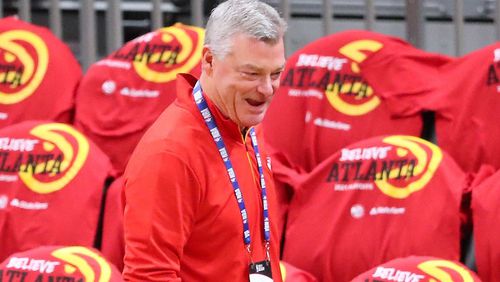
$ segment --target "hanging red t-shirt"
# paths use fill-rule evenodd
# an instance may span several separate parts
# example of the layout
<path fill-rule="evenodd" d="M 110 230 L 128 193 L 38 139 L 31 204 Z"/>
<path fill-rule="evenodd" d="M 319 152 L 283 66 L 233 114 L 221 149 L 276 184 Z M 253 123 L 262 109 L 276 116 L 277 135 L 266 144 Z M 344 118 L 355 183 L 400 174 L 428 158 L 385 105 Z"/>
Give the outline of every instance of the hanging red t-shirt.
<path fill-rule="evenodd" d="M 500 219 L 500 208 L 499 204 L 500 198 L 500 171 L 492 172 L 490 167 L 481 167 L 478 174 L 484 174 L 490 170 L 490 176 L 472 188 L 472 211 L 474 232 L 475 254 L 477 267 L 479 276 L 485 281 L 500 281 L 500 270 L 498 266 L 500 263 L 500 243 L 498 239 L 500 232 L 500 227 L 498 223 Z"/>
<path fill-rule="evenodd" d="M 0 281 L 20 282 L 27 281 L 74 281 L 97 282 L 122 282 L 123 280 L 119 271 L 110 263 L 95 249 L 79 246 L 43 246 L 26 251 L 13 254 L 0 264 Z"/>
<path fill-rule="evenodd" d="M 74 101 L 75 92 L 82 75 L 80 66 L 69 48 L 46 28 L 30 24 L 14 17 L 0 18 L 0 128 L 27 120 L 49 120 L 68 123 L 73 121 Z"/>
<path fill-rule="evenodd" d="M 457 261 L 446 260 L 434 257 L 414 256 L 400 258 L 392 260 L 363 273 L 356 277 L 352 282 L 384 282 L 407 281 L 415 282 L 436 281 L 446 282 L 458 281 L 481 282 L 475 273 Z M 487 281 L 497 281 L 495 280 L 484 280 Z"/>
<path fill-rule="evenodd" d="M 373 56 L 384 60 L 386 52 L 392 54 L 392 63 L 405 70 L 409 74 L 426 76 L 418 60 L 410 60 L 406 58 L 426 58 L 434 55 L 417 49 L 397 38 L 372 32 L 353 30 L 338 33 L 321 38 L 307 45 L 288 58 L 279 88 L 263 122 L 265 138 L 272 147 L 275 154 L 283 154 L 288 162 L 309 172 L 323 160 L 341 148 L 357 141 L 370 137 L 386 134 L 402 134 L 420 136 L 422 125 L 421 117 L 417 115 L 409 117 L 395 118 L 365 77 L 369 71 L 359 66 Z M 389 75 L 383 70 L 378 70 L 372 74 L 378 80 L 400 80 L 397 75 Z M 441 62 L 448 61 L 439 56 L 435 59 Z M 405 93 L 405 88 L 399 90 Z"/>
<path fill-rule="evenodd" d="M 143 35 L 129 42 L 106 58 L 92 65 L 85 75 L 79 87 L 76 102 L 76 127 L 82 131 L 108 154 L 115 168 L 121 174 L 125 167 L 129 157 L 144 132 L 157 118 L 160 114 L 176 97 L 175 77 L 179 73 L 190 73 L 198 78 L 201 71 L 200 63 L 204 38 L 204 29 L 178 23 Z"/>
<path fill-rule="evenodd" d="M 60 123 L 48 123 L 29 121 L 0 129 L 0 239 L 0 261 L 14 252 L 22 251 L 43 245 L 74 245 L 93 246 L 95 240 L 104 188 L 106 179 L 111 175 L 112 167 L 109 160 L 102 151 L 82 134 L 69 125 Z"/>
<path fill-rule="evenodd" d="M 409 136 L 394 135 L 383 137 L 376 137 L 361 141 L 340 150 L 318 166 L 298 188 L 290 204 L 283 255 L 284 260 L 315 275 L 319 281 L 348 281 L 360 273 L 393 258 L 411 255 L 423 255 L 436 256 L 453 260 L 459 260 L 460 248 L 461 200 L 466 176 L 453 160 L 436 146 L 420 138 Z"/>
<path fill-rule="evenodd" d="M 500 42 L 493 44 L 471 53 L 442 66 L 433 79 L 426 81 L 417 77 L 413 81 L 428 86 L 424 89 L 410 93 L 396 93 L 389 88 L 395 88 L 394 84 L 402 84 L 403 80 L 394 82 L 382 81 L 377 81 L 367 78 L 382 95 L 387 97 L 391 110 L 398 115 L 412 115 L 416 112 L 427 110 L 436 111 L 436 132 L 438 145 L 450 154 L 464 170 L 473 172 L 477 171 L 482 164 L 490 164 L 500 169 L 500 129 L 496 122 L 500 117 L 500 113 L 496 105 L 500 104 Z M 373 63 L 368 67 L 374 70 L 385 70 L 391 73 L 399 71 L 397 67 L 389 62 L 371 62 L 367 59 L 366 64 Z"/>

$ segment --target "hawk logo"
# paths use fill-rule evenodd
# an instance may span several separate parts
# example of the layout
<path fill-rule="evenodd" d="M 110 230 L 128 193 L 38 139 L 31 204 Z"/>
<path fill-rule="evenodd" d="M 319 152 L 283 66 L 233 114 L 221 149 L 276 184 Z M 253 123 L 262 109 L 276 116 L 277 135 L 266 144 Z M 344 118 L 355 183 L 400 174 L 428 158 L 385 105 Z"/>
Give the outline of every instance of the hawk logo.
<path fill-rule="evenodd" d="M 344 78 L 328 85 L 326 89 L 325 94 L 332 107 L 344 114 L 351 116 L 357 116 L 364 115 L 374 110 L 380 103 L 380 99 L 373 95 L 373 89 L 360 77 L 355 78 L 344 76 Z M 359 63 L 365 60 L 367 56 L 365 52 L 377 52 L 383 47 L 382 43 L 372 40 L 358 40 L 347 44 L 340 48 L 339 52 L 351 60 L 351 69 L 354 74 L 360 74 Z"/>
<path fill-rule="evenodd" d="M 436 280 L 431 279 L 430 281 L 452 282 L 457 280 L 453 279 L 452 275 L 449 273 L 455 272 L 461 277 L 461 281 L 467 282 L 471 282 L 475 281 L 473 277 L 467 269 L 458 264 L 454 263 L 450 261 L 442 260 L 430 260 L 420 263 L 418 266 L 418 268 L 427 274 L 435 278 Z"/>
<path fill-rule="evenodd" d="M 77 270 L 85 277 L 85 281 L 94 282 L 105 282 L 110 281 L 112 273 L 109 263 L 99 254 L 87 248 L 78 246 L 74 246 L 72 247 L 64 247 L 53 251 L 52 256 L 65 262 L 64 269 L 67 274 L 72 274 Z M 99 267 L 97 272 L 88 261 L 96 263 Z"/>
<path fill-rule="evenodd" d="M 382 139 L 384 145 L 370 146 L 362 148 L 347 148 L 342 150 L 338 161 L 333 164 L 325 181 L 334 183 L 334 191 L 371 190 L 374 184 L 381 192 L 390 197 L 398 199 L 403 199 L 424 188 L 433 177 L 442 159 L 442 151 L 435 145 L 417 137 L 410 136 L 394 135 Z"/>
<path fill-rule="evenodd" d="M 200 62 L 204 38 L 204 31 L 202 28 L 187 26 L 178 24 L 170 27 L 163 28 L 138 38 L 126 45 L 111 56 L 115 59 L 131 61 L 136 72 L 140 77 L 146 81 L 157 83 L 165 83 L 174 80 L 178 73 L 188 73 Z"/>
<path fill-rule="evenodd" d="M 11 30 L 0 33 L 0 104 L 9 105 L 19 103 L 33 94 L 42 82 L 47 70 L 49 59 L 48 49 L 44 41 L 36 34 L 32 32 L 24 30 Z"/>
<path fill-rule="evenodd" d="M 374 182 L 379 189 L 385 194 L 391 197 L 399 199 L 403 199 L 424 188 L 433 177 L 442 159 L 442 152 L 440 148 L 429 142 L 419 138 L 411 136 L 390 136 L 383 139 L 383 142 L 394 146 L 393 152 L 395 150 L 397 157 L 409 159 L 411 160 L 403 163 L 397 168 L 389 169 L 378 172 Z M 400 178 L 395 175 L 412 175 L 408 178 Z"/>
<path fill-rule="evenodd" d="M 37 125 L 30 131 L 31 135 L 40 139 L 40 145 L 43 146 L 44 155 L 58 156 L 57 157 L 47 158 L 37 158 L 36 156 L 29 158 L 27 162 L 21 165 L 19 169 L 19 177 L 29 189 L 37 193 L 45 194 L 54 192 L 64 188 L 67 184 L 73 180 L 83 166 L 88 156 L 89 150 L 89 142 L 83 135 L 69 125 L 56 123 Z"/>

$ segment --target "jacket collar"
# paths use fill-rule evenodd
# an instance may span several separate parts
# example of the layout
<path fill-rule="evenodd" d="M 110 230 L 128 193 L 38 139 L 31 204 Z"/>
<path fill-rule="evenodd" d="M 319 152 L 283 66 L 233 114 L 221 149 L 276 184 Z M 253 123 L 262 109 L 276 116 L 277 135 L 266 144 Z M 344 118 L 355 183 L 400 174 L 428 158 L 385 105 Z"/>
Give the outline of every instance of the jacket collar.
<path fill-rule="evenodd" d="M 197 81 L 197 79 L 191 75 L 187 74 L 179 74 L 177 77 L 177 81 L 176 85 L 177 89 L 177 98 L 181 105 L 182 106 L 192 112 L 204 125 L 205 123 L 194 101 L 192 94 L 193 89 Z M 236 142 L 243 143 L 244 141 L 242 134 L 238 125 L 230 119 L 224 116 L 218 108 L 204 92 L 203 96 L 206 101 L 211 112 L 215 119 L 215 121 L 224 139 L 229 138 Z"/>

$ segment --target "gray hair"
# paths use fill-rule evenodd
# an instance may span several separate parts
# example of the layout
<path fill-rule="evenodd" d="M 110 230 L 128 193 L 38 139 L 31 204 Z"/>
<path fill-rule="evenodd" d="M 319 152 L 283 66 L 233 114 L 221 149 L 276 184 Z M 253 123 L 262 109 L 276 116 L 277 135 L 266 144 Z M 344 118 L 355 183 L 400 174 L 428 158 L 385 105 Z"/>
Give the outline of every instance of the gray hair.
<path fill-rule="evenodd" d="M 213 9 L 206 26 L 205 35 L 205 43 L 216 57 L 222 58 L 231 51 L 231 37 L 237 34 L 241 33 L 265 42 L 271 44 L 277 43 L 283 36 L 286 30 L 287 26 L 285 22 L 274 8 L 264 3 L 257 0 L 227 0 Z"/>

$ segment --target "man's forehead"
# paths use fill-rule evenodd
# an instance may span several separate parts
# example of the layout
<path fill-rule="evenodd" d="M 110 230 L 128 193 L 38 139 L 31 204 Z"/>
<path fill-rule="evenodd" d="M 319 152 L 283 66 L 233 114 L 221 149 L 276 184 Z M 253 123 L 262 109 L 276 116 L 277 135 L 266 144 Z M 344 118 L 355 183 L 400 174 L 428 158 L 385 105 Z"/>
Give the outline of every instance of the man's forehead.
<path fill-rule="evenodd" d="M 238 67 L 239 69 L 252 70 L 260 71 L 266 69 L 262 66 L 256 65 L 257 64 L 248 63 L 244 63 L 240 65 L 238 65 Z M 274 70 L 280 70 L 284 68 L 284 61 L 283 63 L 272 66 L 270 67 Z M 268 67 L 267 65 L 266 68 Z"/>
<path fill-rule="evenodd" d="M 254 37 L 240 33 L 233 36 L 230 47 L 227 54 L 221 59 L 231 61 L 234 66 L 238 69 L 261 70 L 266 70 L 274 71 L 285 67 L 285 53 L 282 39 L 278 40 L 278 42 L 269 42 L 260 40 Z"/>

